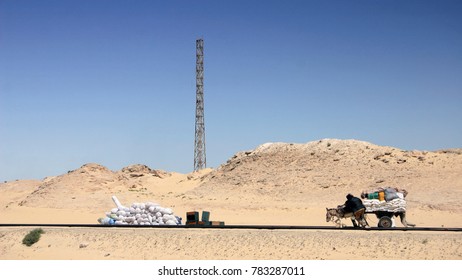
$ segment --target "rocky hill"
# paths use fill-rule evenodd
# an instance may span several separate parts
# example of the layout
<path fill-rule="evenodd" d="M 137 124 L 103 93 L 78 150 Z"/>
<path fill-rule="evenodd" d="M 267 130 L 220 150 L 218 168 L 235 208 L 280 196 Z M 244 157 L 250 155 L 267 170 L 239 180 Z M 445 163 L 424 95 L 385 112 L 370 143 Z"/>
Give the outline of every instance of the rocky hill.
<path fill-rule="evenodd" d="M 42 181 L 22 181 L 0 184 L 0 207 L 4 208 L 12 205 L 60 209 L 110 209 L 112 206 L 111 195 L 118 195 L 129 203 L 160 198 L 167 207 L 181 207 L 186 210 L 204 207 L 231 209 L 237 208 L 258 209 L 306 209 L 310 207 L 318 209 L 343 203 L 348 192 L 358 195 L 364 190 L 388 186 L 403 188 L 409 192 L 408 201 L 415 208 L 462 212 L 462 156 L 461 149 L 452 149 L 434 152 L 420 151 L 406 151 L 391 147 L 384 147 L 361 141 L 353 140 L 324 139 L 303 144 L 285 143 L 266 143 L 253 150 L 239 152 L 218 168 L 190 174 L 169 173 L 161 170 L 154 170 L 144 165 L 131 165 L 114 172 L 105 167 L 94 163 L 88 164 L 59 176 L 46 178 Z"/>
<path fill-rule="evenodd" d="M 114 172 L 103 166 L 95 163 L 90 163 L 60 176 L 44 178 L 32 192 L 19 202 L 19 206 L 38 207 L 49 204 L 44 200 L 54 201 L 52 208 L 87 208 L 91 205 L 106 205 L 110 199 L 111 195 L 126 192 L 133 192 L 146 191 L 145 185 L 147 180 L 165 178 L 171 176 L 170 173 L 160 170 L 154 170 L 145 165 L 138 164 L 125 167 L 118 171 Z"/>
<path fill-rule="evenodd" d="M 384 147 L 361 141 L 351 140 L 324 139 L 303 144 L 277 143 L 266 143 L 250 151 L 239 152 L 218 168 L 204 177 L 202 184 L 190 193 L 204 197 L 223 196 L 229 199 L 245 199 L 250 195 L 272 197 L 274 204 L 278 201 L 289 201 L 294 204 L 334 201 L 343 202 L 346 194 L 350 192 L 358 196 L 361 191 L 378 187 L 390 186 L 408 189 L 410 193 L 409 199 L 423 207 L 429 207 L 458 210 L 462 208 L 461 198 L 462 184 L 462 156 L 459 149 L 446 150 L 437 152 L 417 151 L 406 151 L 391 147 Z M 423 193 L 432 191 L 447 196 L 444 203 L 433 201 L 432 197 Z M 249 200 L 249 204 L 255 203 Z"/>

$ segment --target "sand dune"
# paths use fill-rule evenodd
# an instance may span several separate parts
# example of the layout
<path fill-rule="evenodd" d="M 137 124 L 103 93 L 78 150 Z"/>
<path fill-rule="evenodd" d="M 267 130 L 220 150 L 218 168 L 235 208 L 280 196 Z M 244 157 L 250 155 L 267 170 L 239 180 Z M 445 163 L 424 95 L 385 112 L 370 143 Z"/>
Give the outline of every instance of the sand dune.
<path fill-rule="evenodd" d="M 215 169 L 207 169 L 197 173 L 183 174 L 152 169 L 144 165 L 132 165 L 115 172 L 93 162 L 64 174 L 39 180 L 22 180 L 0 184 L 0 223 L 87 223 L 96 224 L 96 220 L 114 207 L 111 196 L 116 195 L 122 203 L 153 201 L 172 209 L 185 220 L 186 210 L 211 211 L 211 219 L 223 221 L 229 224 L 316 225 L 328 225 L 325 220 L 325 208 L 343 204 L 347 193 L 358 195 L 364 190 L 387 186 L 403 188 L 408 191 L 408 219 L 419 226 L 458 227 L 462 226 L 462 149 L 452 149 L 437 151 L 406 151 L 355 140 L 324 139 L 303 144 L 281 143 L 266 143 L 253 150 L 240 152 Z M 461 234 L 456 233 L 437 233 L 395 232 L 375 234 L 373 242 L 382 244 L 379 255 L 370 253 L 371 247 L 366 244 L 371 237 L 371 232 L 236 231 L 229 232 L 193 230 L 140 229 L 141 235 L 136 237 L 137 242 L 129 244 L 126 232 L 133 233 L 134 229 L 50 229 L 38 243 L 29 248 L 20 244 L 20 239 L 26 234 L 26 229 L 12 229 L 0 228 L 0 259 L 13 259 L 70 258 L 69 251 L 76 259 L 124 258 L 124 251 L 134 249 L 132 259 L 164 259 L 213 258 L 197 245 L 189 246 L 190 254 L 184 252 L 185 239 L 194 240 L 194 244 L 211 242 L 228 250 L 213 255 L 221 259 L 259 258 L 268 259 L 336 259 L 349 258 L 372 259 L 460 259 Z M 144 252 L 141 246 L 160 249 L 146 240 L 152 241 L 151 234 L 162 236 L 167 233 L 175 237 L 170 248 L 164 253 L 155 256 Z M 303 254 L 303 249 L 316 247 L 320 254 Z M 351 240 L 359 240 L 362 253 L 353 255 L 353 249 L 359 245 Z M 84 249 L 75 246 L 77 241 L 90 244 Z M 374 225 L 377 221 L 373 215 L 368 215 L 369 222 Z M 262 242 L 275 245 L 261 249 Z M 400 254 L 393 254 L 398 249 L 395 242 L 399 242 Z"/>

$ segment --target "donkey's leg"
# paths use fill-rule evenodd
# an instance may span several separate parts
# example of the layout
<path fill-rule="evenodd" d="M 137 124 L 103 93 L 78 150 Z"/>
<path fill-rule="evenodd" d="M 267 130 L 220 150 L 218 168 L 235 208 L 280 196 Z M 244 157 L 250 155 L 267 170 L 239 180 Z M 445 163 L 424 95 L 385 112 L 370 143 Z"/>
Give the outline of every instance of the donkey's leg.
<path fill-rule="evenodd" d="M 336 216 L 335 224 L 336 222 L 336 227 L 341 228 L 342 226 L 342 224 L 340 218 Z"/>

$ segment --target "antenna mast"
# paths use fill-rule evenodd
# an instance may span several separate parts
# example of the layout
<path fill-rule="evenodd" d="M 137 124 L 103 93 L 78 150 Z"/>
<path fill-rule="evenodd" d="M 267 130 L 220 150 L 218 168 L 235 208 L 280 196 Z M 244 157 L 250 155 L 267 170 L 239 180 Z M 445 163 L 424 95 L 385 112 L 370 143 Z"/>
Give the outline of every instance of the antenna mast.
<path fill-rule="evenodd" d="M 194 162 L 194 171 L 197 171 L 206 168 L 206 160 L 205 137 L 204 112 L 203 74 L 204 70 L 203 61 L 203 47 L 204 43 L 202 38 L 196 40 L 196 106 L 195 129 L 195 139 Z"/>

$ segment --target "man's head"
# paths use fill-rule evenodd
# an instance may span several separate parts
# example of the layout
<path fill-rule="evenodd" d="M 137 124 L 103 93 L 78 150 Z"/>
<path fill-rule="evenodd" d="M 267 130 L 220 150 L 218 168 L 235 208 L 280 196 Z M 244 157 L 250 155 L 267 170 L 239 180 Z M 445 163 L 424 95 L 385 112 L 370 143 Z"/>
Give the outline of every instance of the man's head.
<path fill-rule="evenodd" d="M 345 197 L 349 200 L 354 197 L 353 196 L 352 194 L 351 194 L 349 194 Z"/>

